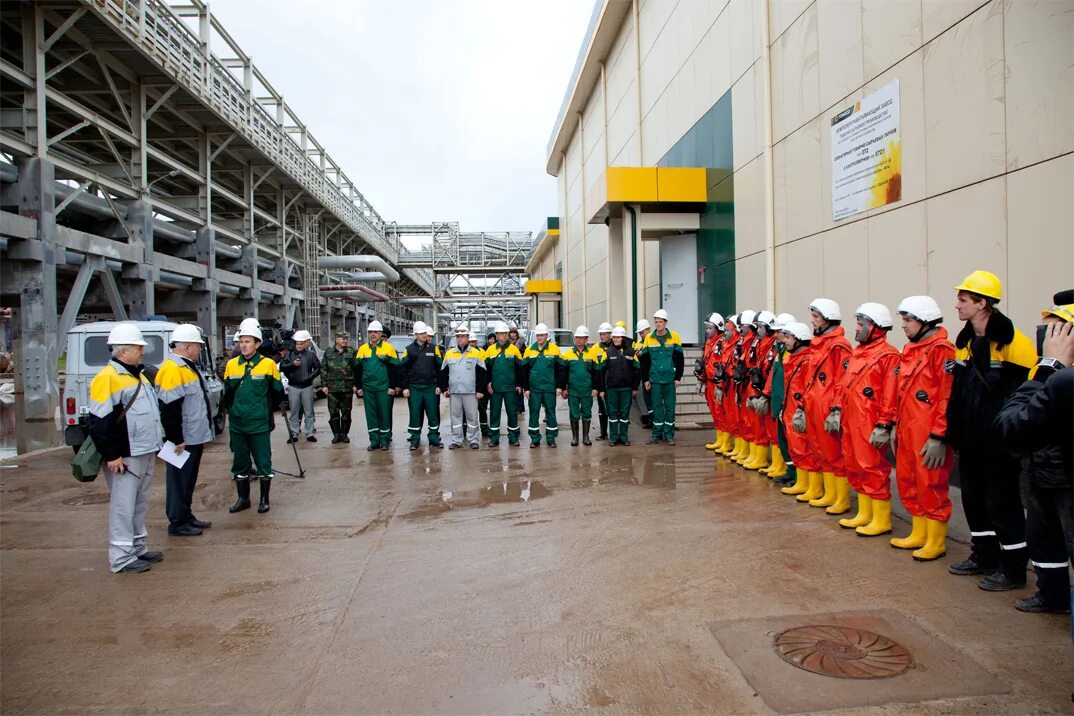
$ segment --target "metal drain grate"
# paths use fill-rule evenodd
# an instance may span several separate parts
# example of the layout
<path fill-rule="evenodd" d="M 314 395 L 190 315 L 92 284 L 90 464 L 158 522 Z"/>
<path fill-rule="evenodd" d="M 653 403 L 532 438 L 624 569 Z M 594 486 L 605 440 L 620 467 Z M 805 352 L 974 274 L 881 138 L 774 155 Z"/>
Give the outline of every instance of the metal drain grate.
<path fill-rule="evenodd" d="M 825 676 L 848 679 L 881 679 L 897 676 L 916 666 L 914 657 L 905 647 L 889 638 L 873 632 L 849 627 L 829 625 L 811 625 L 788 629 L 775 636 L 773 645 L 776 652 L 783 660 L 801 669 Z"/>

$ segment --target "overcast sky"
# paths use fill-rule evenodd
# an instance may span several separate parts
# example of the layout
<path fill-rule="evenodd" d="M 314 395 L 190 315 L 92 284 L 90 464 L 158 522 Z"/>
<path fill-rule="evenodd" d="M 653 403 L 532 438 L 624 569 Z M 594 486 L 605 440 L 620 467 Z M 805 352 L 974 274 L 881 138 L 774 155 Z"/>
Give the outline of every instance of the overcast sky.
<path fill-rule="evenodd" d="M 593 0 L 405 0 L 218 0 L 209 6 L 214 14 L 383 217 L 403 223 L 458 221 L 464 231 L 536 230 L 557 210 L 555 180 L 545 173 L 546 146 L 593 8 Z M 213 46 L 214 53 L 223 57 L 226 48 Z"/>

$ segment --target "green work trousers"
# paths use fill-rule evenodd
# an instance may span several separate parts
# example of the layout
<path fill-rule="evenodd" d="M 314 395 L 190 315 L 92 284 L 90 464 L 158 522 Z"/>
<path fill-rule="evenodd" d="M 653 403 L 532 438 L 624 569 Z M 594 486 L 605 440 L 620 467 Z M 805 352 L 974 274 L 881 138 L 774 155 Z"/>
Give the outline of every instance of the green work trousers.
<path fill-rule="evenodd" d="M 512 390 L 505 392 L 493 392 L 489 401 L 489 445 L 495 445 L 499 444 L 501 412 L 506 411 L 509 444 L 515 445 L 519 442 L 520 432 L 518 421 L 518 394 Z"/>
<path fill-rule="evenodd" d="M 436 386 L 430 385 L 410 386 L 408 399 L 409 415 L 409 423 L 408 428 L 410 444 L 417 447 L 420 443 L 420 436 L 424 420 L 428 419 L 428 440 L 431 445 L 439 444 L 441 440 L 439 430 L 439 397 L 436 392 Z"/>
<path fill-rule="evenodd" d="M 544 407 L 545 417 L 545 436 L 547 443 L 551 445 L 556 441 L 558 434 L 558 421 L 556 415 L 556 391 L 531 391 L 529 398 L 529 426 L 528 430 L 532 444 L 540 444 L 540 424 L 539 417 L 541 408 Z"/>
<path fill-rule="evenodd" d="M 651 434 L 653 438 L 670 440 L 674 438 L 675 429 L 676 387 L 673 383 L 651 383 L 652 409 L 652 430 Z"/>
<path fill-rule="evenodd" d="M 593 398 L 591 391 L 578 391 L 568 390 L 568 401 L 569 417 L 572 422 L 582 421 L 591 422 Z"/>
<path fill-rule="evenodd" d="M 369 437 L 370 445 L 374 447 L 387 447 L 391 438 L 391 421 L 392 397 L 388 395 L 386 391 L 363 391 L 363 397 L 364 409 Z"/>
<path fill-rule="evenodd" d="M 244 480 L 263 477 L 270 478 L 274 476 L 271 459 L 270 431 L 249 434 L 230 431 L 230 448 L 233 453 L 232 474 L 234 480 Z"/>
<path fill-rule="evenodd" d="M 782 420 L 778 420 L 777 425 L 778 447 L 787 465 L 787 473 L 785 477 L 788 478 L 797 477 L 797 472 L 793 463 L 793 459 L 789 451 L 784 425 Z"/>
<path fill-rule="evenodd" d="M 478 411 L 480 430 L 483 437 L 489 437 L 489 410 L 490 398 L 488 394 L 483 393 L 483 397 L 478 400 Z"/>
<path fill-rule="evenodd" d="M 630 388 L 611 388 L 606 391 L 605 403 L 607 407 L 609 440 L 611 444 L 628 442 L 628 431 L 630 423 L 630 414 L 632 402 L 632 392 Z"/>

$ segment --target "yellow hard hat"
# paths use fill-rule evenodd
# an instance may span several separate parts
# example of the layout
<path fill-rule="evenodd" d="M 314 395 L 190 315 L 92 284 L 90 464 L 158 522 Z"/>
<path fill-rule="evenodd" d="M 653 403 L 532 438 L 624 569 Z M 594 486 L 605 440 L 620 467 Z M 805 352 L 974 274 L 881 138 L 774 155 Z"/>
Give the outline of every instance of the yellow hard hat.
<path fill-rule="evenodd" d="M 625 321 L 620 320 L 615 322 L 614 326 L 619 327 L 626 328 L 627 326 L 625 322 Z"/>
<path fill-rule="evenodd" d="M 1069 323 L 1074 324 L 1074 304 L 1069 304 L 1065 305 L 1058 305 L 1041 312 L 1042 317 L 1055 316 Z"/>
<path fill-rule="evenodd" d="M 982 270 L 977 270 L 969 274 L 961 284 L 955 287 L 955 291 L 966 291 L 997 300 L 998 302 L 1002 297 L 1002 285 L 1000 279 L 994 274 L 990 272 Z"/>

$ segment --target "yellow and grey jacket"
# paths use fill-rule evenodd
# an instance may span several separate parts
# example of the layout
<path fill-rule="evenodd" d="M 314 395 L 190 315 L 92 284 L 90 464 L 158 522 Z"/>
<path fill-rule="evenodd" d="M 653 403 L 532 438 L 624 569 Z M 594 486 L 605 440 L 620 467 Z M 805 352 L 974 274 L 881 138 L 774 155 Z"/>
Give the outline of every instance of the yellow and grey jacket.
<path fill-rule="evenodd" d="M 469 344 L 465 350 L 455 347 L 450 348 L 446 351 L 441 368 L 439 383 L 441 390 L 459 394 L 471 394 L 479 392 L 484 393 L 488 382 L 485 367 L 483 351 Z"/>
<path fill-rule="evenodd" d="M 162 363 L 155 377 L 158 395 L 161 421 L 166 439 L 176 444 L 200 445 L 212 441 L 214 436 L 210 402 L 204 379 L 196 365 L 184 358 L 173 353 Z"/>
<path fill-rule="evenodd" d="M 89 391 L 90 405 L 88 424 L 90 436 L 105 462 L 122 457 L 138 456 L 158 451 L 162 444 L 160 419 L 156 394 L 150 381 L 141 371 L 140 367 L 132 367 L 112 359 L 92 380 Z M 140 381 L 143 386 L 129 411 L 120 420 L 119 415 L 134 395 Z"/>

